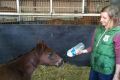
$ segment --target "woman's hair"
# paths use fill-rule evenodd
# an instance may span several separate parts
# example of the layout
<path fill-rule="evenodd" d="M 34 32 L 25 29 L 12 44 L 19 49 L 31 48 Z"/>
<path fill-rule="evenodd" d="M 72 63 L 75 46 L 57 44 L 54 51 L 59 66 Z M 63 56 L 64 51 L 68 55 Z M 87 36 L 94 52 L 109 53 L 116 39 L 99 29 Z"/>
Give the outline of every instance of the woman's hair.
<path fill-rule="evenodd" d="M 110 5 L 105 7 L 100 11 L 103 12 L 107 12 L 110 18 L 114 20 L 115 24 L 116 23 L 119 21 L 120 17 L 120 11 L 118 7 L 119 6 L 112 5 Z"/>

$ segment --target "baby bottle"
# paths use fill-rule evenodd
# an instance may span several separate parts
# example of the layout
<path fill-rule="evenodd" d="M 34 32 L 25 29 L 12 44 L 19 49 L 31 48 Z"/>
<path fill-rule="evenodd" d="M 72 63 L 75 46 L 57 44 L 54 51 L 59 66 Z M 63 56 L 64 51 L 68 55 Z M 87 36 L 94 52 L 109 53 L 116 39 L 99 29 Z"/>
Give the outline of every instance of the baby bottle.
<path fill-rule="evenodd" d="M 67 56 L 70 57 L 74 57 L 78 51 L 82 50 L 86 47 L 85 46 L 81 41 L 80 43 L 73 47 L 67 51 Z"/>

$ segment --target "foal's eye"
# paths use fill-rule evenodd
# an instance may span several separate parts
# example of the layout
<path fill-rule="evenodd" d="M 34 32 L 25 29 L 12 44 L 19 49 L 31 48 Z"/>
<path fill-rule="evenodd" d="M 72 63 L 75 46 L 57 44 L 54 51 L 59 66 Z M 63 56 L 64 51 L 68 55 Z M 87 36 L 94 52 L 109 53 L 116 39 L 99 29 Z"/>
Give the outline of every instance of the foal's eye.
<path fill-rule="evenodd" d="M 48 54 L 48 56 L 50 57 L 54 54 L 52 53 Z"/>

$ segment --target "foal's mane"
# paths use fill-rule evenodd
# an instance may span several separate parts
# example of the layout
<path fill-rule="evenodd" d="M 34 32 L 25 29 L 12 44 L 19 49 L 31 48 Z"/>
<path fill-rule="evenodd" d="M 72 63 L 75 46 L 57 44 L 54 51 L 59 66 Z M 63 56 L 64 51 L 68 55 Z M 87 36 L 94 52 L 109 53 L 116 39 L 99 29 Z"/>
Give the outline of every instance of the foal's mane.
<path fill-rule="evenodd" d="M 27 52 L 23 54 L 18 55 L 18 56 L 11 60 L 6 63 L 16 62 L 15 61 L 20 59 L 25 56 L 32 54 L 36 54 L 36 53 L 40 55 L 45 51 L 46 51 L 50 50 L 47 45 L 43 42 L 38 42 L 40 43 L 36 43 L 38 44 L 28 52 Z"/>

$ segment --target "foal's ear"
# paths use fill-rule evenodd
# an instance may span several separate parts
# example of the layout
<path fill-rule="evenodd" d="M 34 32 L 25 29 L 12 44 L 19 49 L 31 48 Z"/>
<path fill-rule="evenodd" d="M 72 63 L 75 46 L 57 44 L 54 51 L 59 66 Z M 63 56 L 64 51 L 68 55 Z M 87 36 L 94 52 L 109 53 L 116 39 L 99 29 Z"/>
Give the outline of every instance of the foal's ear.
<path fill-rule="evenodd" d="M 38 39 L 37 44 L 43 44 L 45 42 L 43 40 L 39 40 Z"/>
<path fill-rule="evenodd" d="M 41 41 L 39 41 L 36 46 L 36 51 L 39 52 L 44 51 L 46 46 L 46 45 L 43 40 Z"/>

